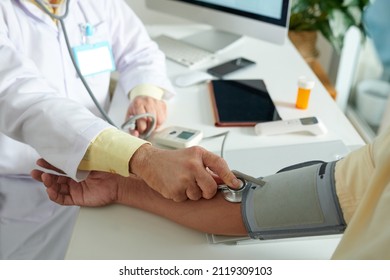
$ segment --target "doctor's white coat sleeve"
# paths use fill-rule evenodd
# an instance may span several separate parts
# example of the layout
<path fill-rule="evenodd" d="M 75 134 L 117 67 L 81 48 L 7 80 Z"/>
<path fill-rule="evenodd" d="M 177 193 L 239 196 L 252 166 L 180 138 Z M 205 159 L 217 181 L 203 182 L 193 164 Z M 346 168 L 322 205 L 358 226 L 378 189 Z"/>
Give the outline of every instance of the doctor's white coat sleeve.
<path fill-rule="evenodd" d="M 17 50 L 7 38 L 5 28 L 0 27 L 0 51 L 1 55 L 0 72 L 0 131 L 11 138 L 30 145 L 43 157 L 52 164 L 63 170 L 71 177 L 77 179 L 82 178 L 77 176 L 77 168 L 91 141 L 102 131 L 111 125 L 97 117 L 82 105 L 69 99 L 59 96 L 55 89 L 50 87 L 32 61 L 19 54 Z M 0 22 L 0 26 L 7 26 Z"/>

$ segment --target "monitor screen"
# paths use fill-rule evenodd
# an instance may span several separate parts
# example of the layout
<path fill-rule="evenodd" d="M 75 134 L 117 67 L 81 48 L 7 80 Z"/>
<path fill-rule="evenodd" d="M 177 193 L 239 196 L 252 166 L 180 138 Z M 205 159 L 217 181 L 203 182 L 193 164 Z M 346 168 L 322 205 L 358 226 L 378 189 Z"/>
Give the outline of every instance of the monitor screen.
<path fill-rule="evenodd" d="M 289 0 L 146 0 L 147 7 L 156 10 L 198 22 L 208 24 L 217 29 L 241 35 L 245 35 L 253 37 L 277 44 L 283 44 L 287 36 L 289 17 Z"/>
<path fill-rule="evenodd" d="M 287 17 L 287 10 L 283 9 L 283 5 L 287 5 L 289 1 L 277 0 L 251 0 L 247 1 L 239 0 L 235 1 L 227 0 L 182 0 L 182 1 L 222 11 L 254 19 L 262 20 L 270 22 L 278 25 L 285 26 L 287 23 L 286 19 Z"/>

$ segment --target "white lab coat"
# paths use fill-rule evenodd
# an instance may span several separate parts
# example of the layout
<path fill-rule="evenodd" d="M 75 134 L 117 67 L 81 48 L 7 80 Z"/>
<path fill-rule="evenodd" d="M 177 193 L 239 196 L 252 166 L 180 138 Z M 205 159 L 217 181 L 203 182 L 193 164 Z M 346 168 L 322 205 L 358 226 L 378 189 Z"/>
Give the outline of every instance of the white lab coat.
<path fill-rule="evenodd" d="M 40 217 L 39 213 L 34 213 L 35 204 L 29 205 L 27 198 L 20 206 L 22 215 L 6 208 L 10 200 L 17 204 L 10 182 L 18 183 L 18 177 L 28 174 L 34 166 L 37 158 L 42 157 L 63 170 L 73 178 L 79 178 L 77 168 L 91 140 L 110 124 L 93 115 L 98 112 L 77 75 L 69 57 L 62 30 L 58 28 L 54 21 L 31 2 L 22 0 L 0 0 L 0 181 L 0 191 L 6 199 L 0 210 L 0 230 L 11 223 L 12 219 L 23 220 L 28 213 Z M 123 0 L 71 0 L 69 7 L 70 12 L 65 22 L 71 46 L 81 45 L 83 38 L 80 26 L 89 23 L 95 28 L 91 43 L 105 41 L 111 45 L 117 70 L 120 74 L 118 84 L 122 92 L 127 93 L 138 84 L 146 83 L 158 86 L 165 90 L 165 97 L 169 97 L 173 91 L 170 83 L 165 74 L 165 56 L 157 49 L 157 45 L 151 41 L 139 20 Z M 98 100 L 106 109 L 109 101 L 108 90 L 110 74 L 108 72 L 85 78 Z M 35 187 L 25 187 L 25 193 L 37 191 L 44 196 L 43 187 L 33 183 Z M 7 258 L 7 253 L 2 253 L 0 244 L 0 258 Z M 23 185 L 27 186 L 30 179 L 23 178 Z M 7 242 L 4 238 L 0 233 L 0 242 Z M 45 198 L 42 203 L 52 204 Z M 17 196 L 24 192 L 19 190 Z M 10 255 L 12 259 L 19 257 Z M 49 219 L 45 213 L 45 220 Z"/>

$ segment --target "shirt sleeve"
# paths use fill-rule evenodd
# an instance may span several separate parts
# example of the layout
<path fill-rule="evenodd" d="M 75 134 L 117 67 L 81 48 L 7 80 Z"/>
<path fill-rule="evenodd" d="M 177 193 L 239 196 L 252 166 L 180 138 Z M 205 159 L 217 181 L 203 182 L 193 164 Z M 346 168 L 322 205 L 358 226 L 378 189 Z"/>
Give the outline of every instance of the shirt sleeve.
<path fill-rule="evenodd" d="M 344 159 L 337 163 L 335 172 L 336 188 L 337 193 L 344 216 L 347 223 L 347 228 L 333 256 L 334 259 L 390 259 L 390 189 L 390 174 L 389 170 L 390 164 L 390 130 L 387 130 L 373 141 L 372 143 L 352 153 Z"/>
<path fill-rule="evenodd" d="M 352 153 L 337 163 L 335 172 L 336 188 L 339 202 L 342 208 L 345 221 L 349 223 L 357 207 L 361 201 L 365 193 L 373 172 L 374 168 L 373 162 L 371 156 L 371 145 L 367 145 Z"/>
<path fill-rule="evenodd" d="M 142 145 L 149 142 L 131 136 L 127 133 L 121 131 L 114 128 L 104 130 L 94 139 L 89 146 L 79 166 L 79 170 L 88 171 L 94 170 L 99 171 L 104 171 L 119 174 L 123 176 L 129 176 L 129 161 L 137 149 Z M 161 100 L 163 96 L 164 91 L 158 87 L 146 84 L 142 84 L 135 87 L 129 94 L 129 98 L 133 99 L 138 96 L 149 96 Z"/>
<path fill-rule="evenodd" d="M 146 84 L 142 84 L 137 86 L 131 91 L 130 90 L 129 96 L 130 100 L 132 100 L 138 96 L 147 96 L 152 97 L 159 100 L 162 100 L 164 93 L 164 91 L 160 88 L 152 85 Z"/>
<path fill-rule="evenodd" d="M 86 153 L 79 166 L 79 170 L 92 171 L 90 170 L 102 171 L 119 174 L 123 176 L 129 176 L 129 161 L 137 149 L 144 144 L 150 144 L 150 143 L 115 128 L 110 128 L 103 131 L 93 140 L 88 148 Z"/>

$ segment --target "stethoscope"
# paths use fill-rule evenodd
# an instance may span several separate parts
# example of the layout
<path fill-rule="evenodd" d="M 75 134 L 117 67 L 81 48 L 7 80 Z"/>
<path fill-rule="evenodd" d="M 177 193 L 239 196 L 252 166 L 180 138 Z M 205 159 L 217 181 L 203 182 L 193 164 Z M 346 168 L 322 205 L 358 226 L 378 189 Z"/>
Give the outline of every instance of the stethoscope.
<path fill-rule="evenodd" d="M 244 192 L 247 188 L 254 187 L 263 187 L 265 183 L 262 179 L 258 179 L 245 174 L 235 170 L 232 171 L 237 178 L 237 179 L 241 181 L 241 187 L 237 189 L 232 188 L 226 185 L 219 185 L 218 188 L 222 193 L 223 197 L 228 201 L 234 203 L 241 203 L 242 201 L 243 196 Z"/>
<path fill-rule="evenodd" d="M 115 124 L 100 105 L 81 72 L 78 66 L 72 53 L 72 49 L 70 45 L 69 39 L 65 25 L 64 20 L 68 15 L 69 10 L 69 6 L 70 0 L 65 0 L 65 9 L 62 15 L 57 15 L 48 10 L 48 8 L 39 0 L 35 0 L 38 6 L 48 15 L 52 18 L 59 21 L 64 34 L 66 45 L 71 59 L 76 71 L 82 82 L 87 91 L 95 105 L 105 120 L 110 124 L 117 127 Z M 122 124 L 120 128 L 124 130 L 126 129 L 133 130 L 136 128 L 136 120 L 143 118 L 149 118 L 151 121 L 148 130 L 142 135 L 140 135 L 140 138 L 146 139 L 150 137 L 156 126 L 155 115 L 150 113 L 145 113 L 133 116 L 129 118 Z"/>

